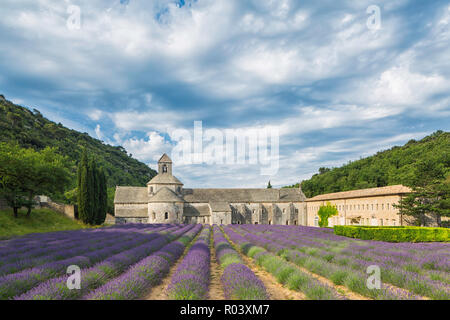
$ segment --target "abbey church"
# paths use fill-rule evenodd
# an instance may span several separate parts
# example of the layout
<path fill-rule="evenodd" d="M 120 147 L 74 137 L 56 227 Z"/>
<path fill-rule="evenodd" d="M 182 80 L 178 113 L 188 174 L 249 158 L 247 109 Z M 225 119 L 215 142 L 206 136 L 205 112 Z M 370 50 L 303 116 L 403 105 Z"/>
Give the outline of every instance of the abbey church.
<path fill-rule="evenodd" d="M 158 162 L 158 174 L 148 182 L 147 187 L 117 187 L 114 200 L 116 223 L 189 223 L 212 224 L 265 224 L 318 226 L 318 219 L 317 212 L 320 206 L 329 202 L 336 205 L 340 215 L 329 219 L 331 225 L 361 224 L 368 225 L 404 225 L 403 217 L 393 205 L 398 202 L 402 196 L 411 191 L 403 186 L 394 186 L 342 192 L 314 197 L 307 200 L 300 188 L 264 189 L 185 189 L 183 183 L 172 174 L 172 161 L 165 153 Z"/>

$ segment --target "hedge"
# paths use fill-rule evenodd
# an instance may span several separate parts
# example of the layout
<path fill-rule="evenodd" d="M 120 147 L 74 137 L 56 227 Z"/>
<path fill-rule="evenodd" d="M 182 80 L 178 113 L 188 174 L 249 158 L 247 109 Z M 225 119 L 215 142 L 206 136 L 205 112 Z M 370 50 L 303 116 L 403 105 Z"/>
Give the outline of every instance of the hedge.
<path fill-rule="evenodd" d="M 411 227 L 407 226 L 403 227 L 391 227 L 347 226 L 334 226 L 334 233 L 338 235 L 365 240 L 372 240 L 390 242 L 446 242 L 450 241 L 450 229 L 444 228 L 416 227 Z"/>

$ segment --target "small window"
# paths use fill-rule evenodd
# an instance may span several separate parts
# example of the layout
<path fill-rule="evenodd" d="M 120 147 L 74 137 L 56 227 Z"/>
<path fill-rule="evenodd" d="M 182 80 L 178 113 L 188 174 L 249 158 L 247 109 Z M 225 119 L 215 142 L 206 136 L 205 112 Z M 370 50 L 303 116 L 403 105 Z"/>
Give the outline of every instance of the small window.
<path fill-rule="evenodd" d="M 153 211 L 152 216 L 153 220 L 156 220 L 156 213 L 154 212 Z"/>
<path fill-rule="evenodd" d="M 297 220 L 294 220 L 294 225 L 297 225 Z"/>
<path fill-rule="evenodd" d="M 165 212 L 165 219 L 168 220 L 169 219 L 168 212 Z"/>
<path fill-rule="evenodd" d="M 168 172 L 167 167 L 166 165 L 163 165 L 163 173 L 167 173 Z"/>
<path fill-rule="evenodd" d="M 286 221 L 286 225 L 289 225 L 289 221 L 287 219 Z"/>
<path fill-rule="evenodd" d="M 150 193 L 153 193 L 153 187 L 150 187 Z"/>
<path fill-rule="evenodd" d="M 314 219 L 314 226 L 318 227 L 319 226 L 318 221 L 319 223 L 319 218 L 316 216 Z"/>

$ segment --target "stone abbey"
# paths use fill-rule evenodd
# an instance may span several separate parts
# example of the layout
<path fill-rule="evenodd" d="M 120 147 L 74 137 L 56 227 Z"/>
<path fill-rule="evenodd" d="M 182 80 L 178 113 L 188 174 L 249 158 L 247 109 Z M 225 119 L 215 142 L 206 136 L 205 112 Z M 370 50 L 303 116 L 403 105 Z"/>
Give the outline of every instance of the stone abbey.
<path fill-rule="evenodd" d="M 400 185 L 396 186 L 358 190 L 322 195 L 307 199 L 300 188 L 264 189 L 185 189 L 183 183 L 172 174 L 172 161 L 165 153 L 158 162 L 158 174 L 148 182 L 147 187 L 117 187 L 114 201 L 116 223 L 189 223 L 212 224 L 264 224 L 318 226 L 318 218 L 317 213 L 320 206 L 329 202 L 338 208 L 339 215 L 329 219 L 330 225 L 401 225 L 406 224 L 400 212 L 393 205 L 398 203 L 402 196 L 410 192 L 409 188 Z"/>

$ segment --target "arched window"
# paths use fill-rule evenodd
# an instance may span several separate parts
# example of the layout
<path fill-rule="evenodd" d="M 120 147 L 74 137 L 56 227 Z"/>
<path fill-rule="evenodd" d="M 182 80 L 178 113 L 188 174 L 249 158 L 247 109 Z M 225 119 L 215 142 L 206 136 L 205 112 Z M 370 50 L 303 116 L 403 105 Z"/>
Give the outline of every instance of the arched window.
<path fill-rule="evenodd" d="M 297 225 L 297 220 L 294 220 L 294 225 Z"/>
<path fill-rule="evenodd" d="M 289 221 L 287 219 L 286 221 L 286 225 L 289 225 Z"/>
<path fill-rule="evenodd" d="M 169 216 L 168 217 L 168 212 L 165 212 L 165 219 L 168 220 Z"/>
<path fill-rule="evenodd" d="M 153 193 L 153 187 L 150 187 L 150 193 Z"/>
<path fill-rule="evenodd" d="M 167 167 L 167 165 L 163 165 L 162 170 L 163 168 L 163 173 L 167 173 L 168 172 Z"/>

